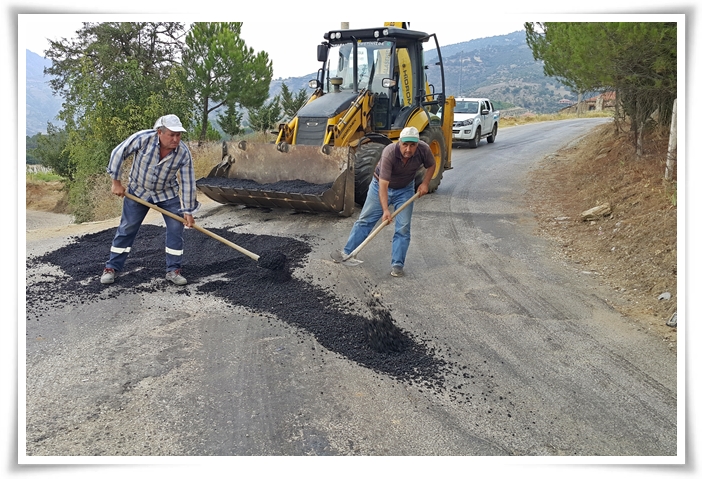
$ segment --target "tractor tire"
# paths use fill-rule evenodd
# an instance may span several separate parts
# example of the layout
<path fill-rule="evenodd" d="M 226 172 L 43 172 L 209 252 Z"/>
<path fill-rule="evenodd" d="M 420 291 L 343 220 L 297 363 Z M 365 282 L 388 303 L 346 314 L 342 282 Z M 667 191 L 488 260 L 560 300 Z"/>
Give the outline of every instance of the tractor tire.
<path fill-rule="evenodd" d="M 361 145 L 356 149 L 354 161 L 354 168 L 355 172 L 354 179 L 354 190 L 355 195 L 354 199 L 357 204 L 362 206 L 365 202 L 369 187 L 374 175 L 376 167 L 381 157 L 382 152 L 386 145 L 374 142 L 370 142 Z"/>
<path fill-rule="evenodd" d="M 443 134 L 441 128 L 429 126 L 420 134 L 420 139 L 429 145 L 435 159 L 436 167 L 433 177 L 429 185 L 429 193 L 436 191 L 442 179 L 447 159 L 447 151 Z M 415 191 L 422 182 L 424 178 L 425 168 L 421 167 L 418 171 L 415 177 Z"/>

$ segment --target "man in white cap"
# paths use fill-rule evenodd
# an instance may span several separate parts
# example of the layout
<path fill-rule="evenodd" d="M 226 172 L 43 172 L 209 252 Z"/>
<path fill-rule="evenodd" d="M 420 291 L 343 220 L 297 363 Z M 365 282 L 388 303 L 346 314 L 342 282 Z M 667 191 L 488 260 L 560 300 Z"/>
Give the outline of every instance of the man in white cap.
<path fill-rule="evenodd" d="M 101 279 L 102 284 L 113 283 L 117 272 L 122 270 L 137 233 L 150 208 L 124 196 L 126 191 L 169 212 L 183 217 L 186 225 L 164 214 L 166 229 L 166 279 L 177 285 L 183 285 L 188 282 L 181 274 L 184 226 L 192 227 L 195 223 L 193 215 L 199 207 L 196 197 L 196 186 L 191 153 L 180 137 L 186 131 L 177 115 L 169 114 L 159 118 L 152 129 L 136 132 L 117 146 L 112 152 L 107 170 L 112 180 L 111 193 L 124 198 L 121 221 L 111 246 L 109 259 L 106 263 Z M 121 169 L 124 159 L 134 156 L 126 189 L 121 182 Z"/>
<path fill-rule="evenodd" d="M 367 238 L 378 221 L 390 220 L 391 215 L 390 204 L 396 210 L 415 194 L 415 177 L 421 166 L 426 169 L 423 180 L 416 190 L 420 197 L 428 192 L 429 185 L 436 167 L 434 156 L 428 144 L 420 140 L 418 130 L 414 127 L 406 127 L 401 132 L 399 141 L 386 146 L 382 153 L 367 193 L 367 197 L 358 218 L 353 226 L 344 249 L 332 253 L 332 259 L 338 263 L 349 258 L 349 254 Z M 391 265 L 391 275 L 397 277 L 403 276 L 405 260 L 410 241 L 410 231 L 413 203 L 411 203 L 395 217 L 395 231 L 392 242 Z"/>

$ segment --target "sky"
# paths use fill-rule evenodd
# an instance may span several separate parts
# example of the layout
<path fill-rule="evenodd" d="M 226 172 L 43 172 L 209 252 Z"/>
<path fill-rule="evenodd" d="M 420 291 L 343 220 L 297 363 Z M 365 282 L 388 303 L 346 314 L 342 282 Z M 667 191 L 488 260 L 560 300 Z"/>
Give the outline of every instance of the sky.
<path fill-rule="evenodd" d="M 253 48 L 255 52 L 266 51 L 273 62 L 274 78 L 281 77 L 285 78 L 305 75 L 316 70 L 318 66 L 316 59 L 316 45 L 322 42 L 324 32 L 340 27 L 341 21 L 322 20 L 298 22 L 264 21 L 254 19 L 243 21 L 241 37 L 245 40 L 248 47 Z M 18 40 L 20 50 L 26 49 L 43 56 L 49 45 L 48 39 L 54 40 L 76 37 L 76 31 L 82 28 L 82 21 L 124 21 L 163 18 L 144 15 L 32 14 L 20 15 Z M 459 22 L 429 20 L 410 21 L 411 29 L 436 34 L 441 46 L 453 44 L 473 39 L 506 34 L 524 29 L 525 15 L 503 15 L 494 20 L 487 22 L 477 22 L 474 27 L 466 28 Z M 350 29 L 379 25 L 363 21 L 349 22 Z M 196 21 L 192 15 L 171 18 L 188 23 Z M 205 22 L 213 19 L 204 17 Z"/>
<path fill-rule="evenodd" d="M 383 21 L 372 23 L 367 19 L 354 19 L 331 20 L 324 18 L 312 21 L 307 17 L 300 21 L 284 21 L 275 19 L 263 20 L 259 17 L 231 15 L 230 18 L 216 20 L 243 21 L 241 36 L 255 52 L 266 51 L 273 63 L 274 78 L 285 78 L 302 76 L 317 70 L 316 45 L 323 41 L 324 32 L 340 27 L 342 21 L 348 20 L 350 28 L 357 28 L 380 25 Z M 507 34 L 523 29 L 526 21 L 548 21 L 556 15 L 560 21 L 610 21 L 636 18 L 631 14 L 615 15 L 571 14 L 500 13 L 483 17 L 479 15 L 463 16 L 459 18 L 447 16 L 423 18 L 415 21 L 410 20 L 411 29 L 436 34 L 441 47 L 474 39 Z M 27 49 L 42 56 L 49 45 L 48 39 L 74 38 L 83 21 L 127 21 L 162 20 L 181 21 L 187 24 L 196 21 L 212 21 L 211 15 L 145 14 L 81 14 L 59 13 L 50 14 L 33 13 L 19 15 L 18 47 L 20 52 Z"/>

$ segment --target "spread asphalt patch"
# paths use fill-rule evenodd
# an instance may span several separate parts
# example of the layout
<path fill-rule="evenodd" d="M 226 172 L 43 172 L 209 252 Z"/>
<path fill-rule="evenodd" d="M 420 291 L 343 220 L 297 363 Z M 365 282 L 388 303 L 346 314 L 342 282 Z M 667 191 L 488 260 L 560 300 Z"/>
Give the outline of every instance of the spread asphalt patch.
<path fill-rule="evenodd" d="M 439 391 L 445 389 L 445 375 L 449 365 L 445 360 L 434 356 L 426 345 L 394 324 L 390 311 L 375 299 L 366 305 L 357 305 L 341 300 L 330 291 L 293 276 L 292 271 L 303 266 L 311 249 L 308 243 L 293 238 L 234 233 L 225 229 L 211 229 L 217 234 L 251 251 L 273 251 L 284 252 L 285 267 L 274 270 L 259 267 L 256 261 L 192 229 L 184 230 L 185 249 L 182 273 L 188 279 L 188 287 L 176 287 L 165 280 L 165 228 L 153 225 L 142 225 L 123 271 L 118 273 L 114 284 L 104 285 L 99 281 L 116 228 L 73 238 L 71 243 L 56 250 L 27 260 L 27 271 L 41 267 L 26 288 L 27 319 L 42 321 L 42 312 L 70 304 L 88 303 L 133 292 L 165 291 L 178 295 L 205 294 L 216 296 L 234 305 L 262 313 L 268 313 L 312 336 L 325 348 L 378 373 L 388 375 L 400 381 L 421 384 Z"/>

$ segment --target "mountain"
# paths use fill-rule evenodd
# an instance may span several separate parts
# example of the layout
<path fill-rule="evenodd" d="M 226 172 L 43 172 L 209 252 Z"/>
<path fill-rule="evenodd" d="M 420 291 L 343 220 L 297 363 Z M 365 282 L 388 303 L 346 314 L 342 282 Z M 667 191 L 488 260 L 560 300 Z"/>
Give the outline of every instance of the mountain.
<path fill-rule="evenodd" d="M 441 48 L 447 93 L 454 96 L 468 96 L 487 97 L 494 101 L 513 105 L 535 113 L 551 113 L 560 110 L 564 105 L 557 103 L 564 98 L 576 101 L 578 96 L 554 79 L 543 74 L 543 62 L 534 60 L 532 52 L 526 42 L 526 32 L 523 30 L 504 35 L 478 39 L 447 46 Z M 439 60 L 435 50 L 431 50 L 425 53 L 426 63 L 430 65 Z M 439 82 L 438 75 L 434 78 L 430 74 L 438 69 L 429 69 L 429 82 Z"/>
<path fill-rule="evenodd" d="M 534 60 L 532 53 L 526 42 L 526 32 L 522 30 L 505 35 L 482 38 L 445 46 L 441 50 L 445 73 L 447 94 L 455 96 L 474 96 L 487 97 L 500 104 L 510 104 L 517 108 L 536 113 L 552 113 L 563 108 L 558 102 L 563 99 L 577 100 L 576 95 L 554 79 L 544 75 L 542 62 Z M 39 132 L 45 132 L 47 121 L 60 125 L 55 118 L 61 107 L 61 100 L 53 96 L 42 70 L 51 62 L 27 50 L 27 135 L 31 136 Z M 304 76 L 272 80 L 269 91 L 271 97 L 279 94 L 284 82 L 293 93 L 303 89 L 309 93 L 308 80 L 316 78 L 316 71 Z M 435 48 L 425 52 L 426 63 L 430 65 L 439 60 Z M 428 69 L 428 78 L 431 83 L 438 84 L 437 69 Z"/>
<path fill-rule="evenodd" d="M 51 66 L 51 61 L 26 49 L 26 136 L 32 136 L 39 132 L 46 133 L 47 125 L 49 121 L 56 125 L 61 125 L 63 124 L 55 119 L 61 108 L 62 102 L 61 98 L 54 96 L 48 82 L 49 78 L 44 75 L 44 68 Z"/>

